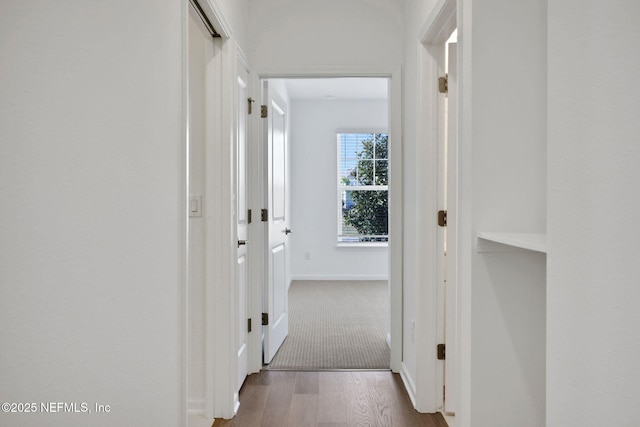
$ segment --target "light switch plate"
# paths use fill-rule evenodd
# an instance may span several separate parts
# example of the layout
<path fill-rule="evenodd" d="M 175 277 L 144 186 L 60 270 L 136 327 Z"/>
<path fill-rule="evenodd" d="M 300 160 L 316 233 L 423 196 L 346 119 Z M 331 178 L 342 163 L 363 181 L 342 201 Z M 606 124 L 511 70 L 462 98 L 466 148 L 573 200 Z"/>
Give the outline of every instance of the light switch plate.
<path fill-rule="evenodd" d="M 201 217 L 202 215 L 202 195 L 190 195 L 189 200 L 189 207 L 188 205 L 189 213 L 189 217 Z"/>

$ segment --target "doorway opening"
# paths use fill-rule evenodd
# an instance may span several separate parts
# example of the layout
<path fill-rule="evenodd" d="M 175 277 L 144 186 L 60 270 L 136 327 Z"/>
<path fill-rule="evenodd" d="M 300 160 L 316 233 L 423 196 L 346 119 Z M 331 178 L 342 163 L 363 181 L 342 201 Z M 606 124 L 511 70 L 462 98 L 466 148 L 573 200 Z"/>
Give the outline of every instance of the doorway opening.
<path fill-rule="evenodd" d="M 363 369 L 391 369 L 391 323 L 389 233 L 390 216 L 389 199 L 393 200 L 389 170 L 391 148 L 395 142 L 390 136 L 389 77 L 316 77 L 311 78 L 272 78 L 261 82 L 268 117 L 263 122 L 263 174 L 265 183 L 263 205 L 273 210 L 283 205 L 279 222 L 271 214 L 264 233 L 264 311 L 272 324 L 265 327 L 263 361 L 271 369 L 310 370 Z M 282 144 L 278 142 L 281 130 L 285 134 Z M 289 323 L 283 337 L 283 321 Z M 281 174 L 274 168 L 283 167 Z"/>

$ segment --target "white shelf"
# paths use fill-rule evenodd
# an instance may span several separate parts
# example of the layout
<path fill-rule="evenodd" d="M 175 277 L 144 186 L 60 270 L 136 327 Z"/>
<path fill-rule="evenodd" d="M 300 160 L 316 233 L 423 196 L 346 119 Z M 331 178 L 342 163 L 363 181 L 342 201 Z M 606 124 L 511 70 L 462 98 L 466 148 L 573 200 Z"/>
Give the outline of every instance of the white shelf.
<path fill-rule="evenodd" d="M 544 253 L 547 253 L 547 243 L 546 234 L 542 233 L 515 233 L 493 232 L 477 232 L 478 243 L 477 248 L 478 252 L 494 252 L 499 251 L 496 244 L 506 245 L 515 248 Z"/>

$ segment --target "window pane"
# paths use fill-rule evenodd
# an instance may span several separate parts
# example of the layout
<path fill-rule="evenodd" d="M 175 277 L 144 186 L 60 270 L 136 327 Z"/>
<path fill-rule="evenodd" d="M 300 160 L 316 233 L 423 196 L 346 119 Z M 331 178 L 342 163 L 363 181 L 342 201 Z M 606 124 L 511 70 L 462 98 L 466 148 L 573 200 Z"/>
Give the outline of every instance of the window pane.
<path fill-rule="evenodd" d="M 388 134 L 375 134 L 375 159 L 388 159 Z"/>
<path fill-rule="evenodd" d="M 342 242 L 388 242 L 388 190 L 343 190 L 341 193 L 342 215 L 338 239 Z"/>
<path fill-rule="evenodd" d="M 340 185 L 353 186 L 358 186 L 363 185 L 359 179 L 358 166 L 358 161 L 361 157 L 360 154 L 362 151 L 362 139 L 360 134 L 338 134 L 338 154 L 339 158 L 338 167 L 338 176 Z"/>
<path fill-rule="evenodd" d="M 353 172 L 355 172 L 357 176 L 357 181 L 362 185 L 374 185 L 373 177 L 374 177 L 374 160 L 361 160 L 357 162 L 357 166 Z"/>
<path fill-rule="evenodd" d="M 359 158 L 364 159 L 371 159 L 375 158 L 375 149 L 374 134 L 359 134 L 358 137 L 360 141 L 360 151 L 358 152 Z"/>
<path fill-rule="evenodd" d="M 375 185 L 388 185 L 388 160 L 375 160 Z"/>

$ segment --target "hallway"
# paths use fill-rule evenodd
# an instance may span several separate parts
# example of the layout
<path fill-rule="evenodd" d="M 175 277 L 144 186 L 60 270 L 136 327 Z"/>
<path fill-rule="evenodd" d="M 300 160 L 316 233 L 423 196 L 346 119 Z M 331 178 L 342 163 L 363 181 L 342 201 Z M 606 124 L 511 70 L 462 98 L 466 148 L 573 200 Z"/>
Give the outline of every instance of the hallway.
<path fill-rule="evenodd" d="M 257 426 L 289 426 L 293 427 L 308 426 L 344 426 L 403 426 L 447 427 L 446 423 L 440 414 L 420 414 L 414 410 L 403 386 L 399 375 L 386 371 L 354 371 L 310 372 L 272 371 L 266 370 L 248 377 L 240 393 L 240 408 L 234 420 L 216 420 L 213 427 L 230 426 L 252 427 Z"/>
<path fill-rule="evenodd" d="M 640 419 L 640 298 L 638 248 L 640 237 L 640 83 L 640 1 L 628 0 L 200 0 L 201 11 L 190 9 L 197 0 L 65 0 L 0 1 L 0 323 L 5 326 L 0 334 L 0 401 L 17 410 L 0 412 L 1 426 L 194 427 L 188 419 L 233 418 L 215 425 L 444 425 L 440 417 L 416 413 L 455 412 L 455 427 L 553 427 L 634 426 Z M 293 273 L 285 244 L 275 247 L 278 268 L 263 272 L 269 217 L 268 183 L 260 172 L 271 164 L 264 138 L 274 111 L 262 84 L 265 79 L 321 78 L 388 78 L 389 106 L 389 197 L 390 359 L 393 372 L 261 373 L 263 322 L 283 338 L 286 305 L 270 316 L 262 284 L 276 276 L 284 285 Z M 304 167 L 296 183 L 311 197 L 310 177 L 332 168 L 325 183 L 332 249 L 345 259 L 352 248 L 337 247 L 339 210 L 337 139 L 326 142 L 337 155 Z M 202 12 L 219 36 L 197 41 L 189 27 L 192 14 Z M 322 275 L 318 248 L 302 245 L 299 260 Z M 456 67 L 449 67 L 444 44 L 457 27 Z M 294 159 L 283 150 L 281 110 L 277 130 L 278 166 Z M 197 164 L 190 155 L 205 160 L 199 188 L 188 181 Z M 27 412 L 16 409 L 52 403 L 73 410 Z M 445 250 L 454 267 L 442 263 L 445 212 L 448 237 L 457 236 Z M 457 105 L 455 126 L 444 126 L 444 106 Z M 452 198 L 442 187 L 446 169 L 456 177 Z M 110 413 L 73 411 L 84 404 L 110 406 Z M 457 135 L 456 152 L 445 156 L 441 141 Z M 280 231 L 307 242 L 295 223 Z M 194 152 L 196 121 L 204 149 Z M 195 90 L 194 81 L 204 82 L 205 93 Z M 339 129 L 334 134 L 377 129 Z"/>

